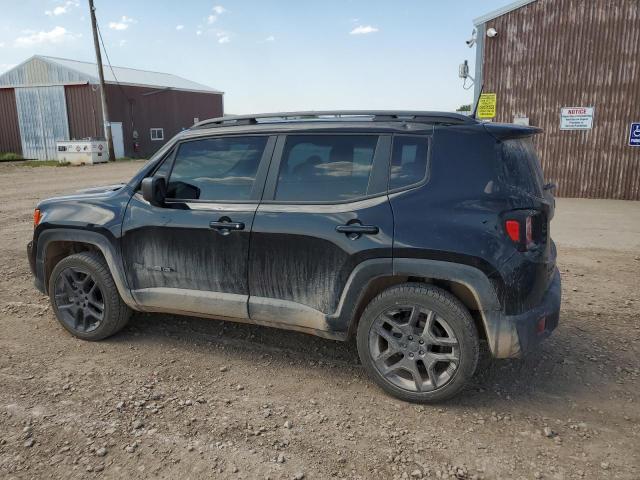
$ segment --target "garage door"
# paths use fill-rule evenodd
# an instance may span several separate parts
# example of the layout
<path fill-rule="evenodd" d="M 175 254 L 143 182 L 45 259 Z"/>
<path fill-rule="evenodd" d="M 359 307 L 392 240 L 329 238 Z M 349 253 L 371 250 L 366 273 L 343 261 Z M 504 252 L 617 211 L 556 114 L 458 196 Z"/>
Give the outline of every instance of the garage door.
<path fill-rule="evenodd" d="M 46 87 L 21 87 L 15 89 L 17 111 L 22 143 L 22 154 L 24 158 L 43 160 L 53 160 L 57 159 L 56 146 L 57 141 L 69 139 L 69 133 L 64 86 L 48 86 Z"/>

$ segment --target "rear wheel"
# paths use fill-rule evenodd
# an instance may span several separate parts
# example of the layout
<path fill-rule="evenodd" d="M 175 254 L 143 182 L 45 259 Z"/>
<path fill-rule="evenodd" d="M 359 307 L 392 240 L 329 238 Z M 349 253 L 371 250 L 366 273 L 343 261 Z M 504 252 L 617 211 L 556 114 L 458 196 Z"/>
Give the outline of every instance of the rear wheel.
<path fill-rule="evenodd" d="M 125 326 L 132 312 L 121 299 L 107 265 L 102 256 L 92 252 L 83 252 L 66 257 L 57 264 L 50 277 L 49 290 L 50 300 L 57 318 L 61 325 L 76 337 L 93 341 L 101 340 L 114 334 Z"/>
<path fill-rule="evenodd" d="M 364 312 L 358 327 L 357 341 L 359 355 L 365 368 L 374 381 L 390 394 L 404 400 L 421 403 L 437 402 L 450 398 L 459 392 L 471 378 L 477 365 L 479 350 L 479 341 L 476 327 L 468 311 L 457 298 L 444 290 L 431 285 L 408 283 L 389 288 L 374 298 Z"/>

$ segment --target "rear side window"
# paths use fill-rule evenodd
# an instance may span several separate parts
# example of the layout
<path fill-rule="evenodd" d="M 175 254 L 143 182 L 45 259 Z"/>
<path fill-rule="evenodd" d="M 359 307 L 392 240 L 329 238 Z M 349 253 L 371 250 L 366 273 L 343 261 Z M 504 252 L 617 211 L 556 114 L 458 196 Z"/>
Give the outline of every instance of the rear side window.
<path fill-rule="evenodd" d="M 378 137 L 369 135 L 291 135 L 287 138 L 280 167 L 275 196 L 276 201 L 345 201 L 366 195 Z"/>
<path fill-rule="evenodd" d="M 501 167 L 503 180 L 508 184 L 528 194 L 540 197 L 542 194 L 544 182 L 542 170 L 536 151 L 531 138 L 513 139 L 504 141 L 501 148 L 502 158 Z"/>
<path fill-rule="evenodd" d="M 178 149 L 167 187 L 167 198 L 219 201 L 249 200 L 260 161 L 267 142 L 267 136 L 253 137 L 212 138 L 185 142 Z"/>
<path fill-rule="evenodd" d="M 393 142 L 393 147 L 389 179 L 389 190 L 401 188 L 421 182 L 425 178 L 426 174 L 428 153 L 428 139 L 424 137 L 412 136 L 395 136 Z"/>

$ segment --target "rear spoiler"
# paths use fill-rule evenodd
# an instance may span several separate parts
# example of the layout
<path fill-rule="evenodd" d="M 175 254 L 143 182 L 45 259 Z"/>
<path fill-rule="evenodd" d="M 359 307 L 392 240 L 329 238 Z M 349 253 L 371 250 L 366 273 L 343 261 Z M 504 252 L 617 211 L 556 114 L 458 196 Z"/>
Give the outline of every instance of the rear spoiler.
<path fill-rule="evenodd" d="M 543 133 L 543 128 L 512 124 L 488 123 L 482 123 L 488 133 L 499 141 L 510 139 L 514 139 L 530 137 L 538 134 Z"/>

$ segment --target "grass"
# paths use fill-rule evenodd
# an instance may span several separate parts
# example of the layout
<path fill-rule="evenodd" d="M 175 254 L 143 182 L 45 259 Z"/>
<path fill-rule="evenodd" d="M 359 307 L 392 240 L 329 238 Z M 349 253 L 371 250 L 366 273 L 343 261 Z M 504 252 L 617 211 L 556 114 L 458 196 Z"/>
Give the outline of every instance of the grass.
<path fill-rule="evenodd" d="M 120 158 L 116 158 L 116 162 L 136 162 L 139 160 L 145 161 L 145 162 L 149 159 L 143 158 L 136 158 L 126 157 L 122 157 Z"/>
<path fill-rule="evenodd" d="M 48 167 L 46 166 L 64 167 L 70 165 L 68 162 L 59 162 L 55 160 L 27 160 L 20 163 L 20 166 L 31 167 Z"/>
<path fill-rule="evenodd" d="M 20 155 L 12 152 L 7 152 L 5 153 L 0 153 L 0 162 L 21 160 L 24 158 Z"/>
<path fill-rule="evenodd" d="M 18 166 L 29 167 L 52 167 L 50 166 L 59 167 L 64 167 L 72 165 L 68 162 L 59 162 L 56 160 L 24 160 L 19 163 Z M 145 159 L 141 159 L 125 157 L 116 159 L 116 162 L 125 162 L 130 161 L 147 160 Z"/>
<path fill-rule="evenodd" d="M 50 160 L 44 161 L 24 159 L 21 155 L 16 153 L 10 152 L 6 152 L 4 153 L 0 153 L 0 162 L 19 161 L 25 160 L 21 165 L 26 166 L 34 167 L 47 166 L 65 166 L 69 163 L 59 163 L 55 160 Z M 124 162 L 142 160 L 146 161 L 147 159 L 134 158 L 126 157 L 122 157 L 115 160 L 117 162 Z"/>

